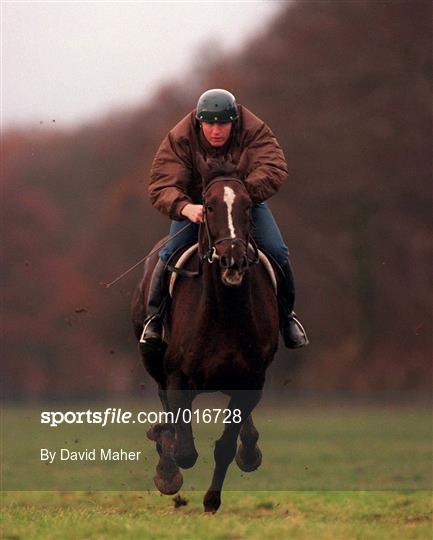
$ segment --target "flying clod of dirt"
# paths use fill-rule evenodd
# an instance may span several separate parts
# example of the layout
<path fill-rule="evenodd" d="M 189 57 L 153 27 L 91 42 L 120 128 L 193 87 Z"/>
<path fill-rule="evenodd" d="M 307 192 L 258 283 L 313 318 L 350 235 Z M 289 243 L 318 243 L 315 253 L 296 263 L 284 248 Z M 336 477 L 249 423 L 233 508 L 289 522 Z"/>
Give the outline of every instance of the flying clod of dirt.
<path fill-rule="evenodd" d="M 173 496 L 174 507 L 177 508 L 182 507 L 180 506 L 185 506 L 188 504 L 188 500 L 185 498 L 184 498 L 178 494 L 174 497 Z"/>

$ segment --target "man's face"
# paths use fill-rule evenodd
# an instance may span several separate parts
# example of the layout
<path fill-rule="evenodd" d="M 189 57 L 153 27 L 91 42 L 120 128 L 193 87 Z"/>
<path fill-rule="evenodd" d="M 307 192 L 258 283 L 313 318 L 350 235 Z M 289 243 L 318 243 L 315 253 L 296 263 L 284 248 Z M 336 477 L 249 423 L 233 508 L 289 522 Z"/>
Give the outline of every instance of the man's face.
<path fill-rule="evenodd" d="M 202 122 L 201 124 L 204 136 L 211 146 L 216 147 L 220 147 L 224 145 L 227 141 L 229 139 L 232 127 L 232 122 L 220 123 L 212 123 Z"/>

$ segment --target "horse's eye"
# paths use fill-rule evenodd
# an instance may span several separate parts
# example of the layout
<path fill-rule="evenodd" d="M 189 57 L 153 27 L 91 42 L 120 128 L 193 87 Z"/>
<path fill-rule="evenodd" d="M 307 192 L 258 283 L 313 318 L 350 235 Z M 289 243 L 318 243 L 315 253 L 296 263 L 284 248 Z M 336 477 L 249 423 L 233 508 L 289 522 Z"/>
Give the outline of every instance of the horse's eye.
<path fill-rule="evenodd" d="M 213 212 L 214 208 L 213 210 L 213 207 L 209 206 L 206 206 L 206 210 L 209 212 Z"/>

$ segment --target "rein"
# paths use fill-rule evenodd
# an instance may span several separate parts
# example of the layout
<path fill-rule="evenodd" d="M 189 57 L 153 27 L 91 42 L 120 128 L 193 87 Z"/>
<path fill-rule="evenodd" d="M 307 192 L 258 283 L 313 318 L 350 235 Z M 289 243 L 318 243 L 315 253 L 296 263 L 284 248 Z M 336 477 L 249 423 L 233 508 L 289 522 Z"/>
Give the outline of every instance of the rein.
<path fill-rule="evenodd" d="M 194 277 L 201 275 L 203 262 L 207 261 L 211 265 L 216 257 L 216 250 L 215 246 L 225 241 L 231 241 L 233 246 L 237 243 L 243 244 L 247 253 L 246 257 L 247 267 L 247 271 L 251 263 L 256 265 L 259 261 L 259 254 L 257 244 L 248 232 L 247 241 L 239 237 L 225 237 L 212 241 L 207 218 L 206 206 L 204 204 L 204 223 L 208 244 L 208 250 L 204 253 L 199 253 L 199 266 L 197 271 L 191 271 L 167 265 L 167 269 L 170 271 L 186 277 Z M 109 288 L 115 284 L 149 258 L 174 238 L 181 234 L 185 230 L 193 224 L 189 222 L 176 233 L 168 238 L 148 254 L 118 276 L 110 282 L 100 282 L 100 285 L 105 288 Z M 202 195 L 204 199 L 208 190 L 217 182 L 227 181 L 236 182 L 245 187 L 244 183 L 240 179 L 233 177 L 215 177 L 204 189 Z M 251 244 L 255 257 L 251 260 L 248 256 L 248 249 Z"/>

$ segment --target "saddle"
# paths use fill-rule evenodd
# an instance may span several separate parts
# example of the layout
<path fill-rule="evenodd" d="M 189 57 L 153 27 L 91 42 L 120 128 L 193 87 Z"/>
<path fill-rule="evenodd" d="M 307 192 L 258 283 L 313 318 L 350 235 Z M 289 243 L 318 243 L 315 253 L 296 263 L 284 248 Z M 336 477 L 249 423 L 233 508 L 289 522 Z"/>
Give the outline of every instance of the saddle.
<path fill-rule="evenodd" d="M 200 271 L 194 272 L 188 271 L 184 268 L 186 264 L 193 256 L 198 254 L 198 243 L 195 244 L 184 246 L 178 250 L 172 255 L 167 263 L 166 268 L 169 272 L 168 283 L 168 292 L 170 297 L 172 298 L 174 293 L 175 287 L 177 281 L 178 275 L 185 275 L 189 277 L 193 277 L 199 275 Z M 277 293 L 277 277 L 274 268 L 275 263 L 270 256 L 266 254 L 262 251 L 258 249 L 259 260 L 266 270 L 268 274 L 276 295 Z"/>

